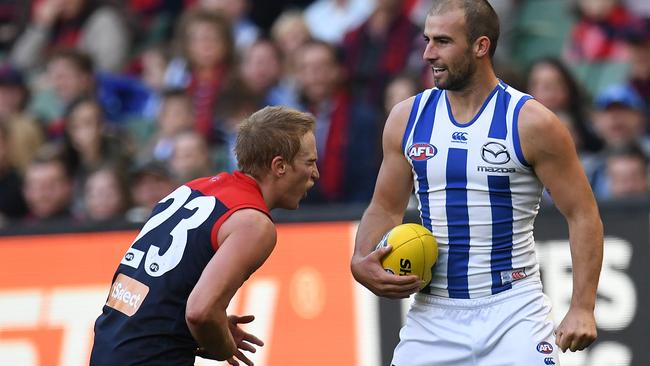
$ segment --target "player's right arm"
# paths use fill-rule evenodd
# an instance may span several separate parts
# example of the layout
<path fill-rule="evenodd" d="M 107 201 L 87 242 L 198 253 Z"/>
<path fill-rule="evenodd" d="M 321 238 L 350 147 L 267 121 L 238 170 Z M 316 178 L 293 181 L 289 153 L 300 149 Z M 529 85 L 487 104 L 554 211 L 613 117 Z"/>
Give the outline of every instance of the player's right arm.
<path fill-rule="evenodd" d="M 420 281 L 417 276 L 398 276 L 385 272 L 381 264 L 381 258 L 391 251 L 390 247 L 374 250 L 376 245 L 387 231 L 402 223 L 403 217 L 413 188 L 411 167 L 404 156 L 401 147 L 403 136 L 414 99 L 413 97 L 398 104 L 392 109 L 385 126 L 383 136 L 383 159 L 377 180 L 373 197 L 369 206 L 364 213 L 358 228 L 355 243 L 355 248 L 351 263 L 351 270 L 354 277 L 357 281 L 377 295 L 392 298 L 404 298 L 419 290 Z"/>
<path fill-rule="evenodd" d="M 228 317 L 225 310 L 235 293 L 249 276 L 263 264 L 274 248 L 276 241 L 276 230 L 269 217 L 259 211 L 252 209 L 244 209 L 234 213 L 222 224 L 218 234 L 219 248 L 204 270 L 188 299 L 185 317 L 190 331 L 201 348 L 201 356 L 221 360 L 230 359 L 234 356 L 249 365 L 253 364 L 242 354 L 241 349 L 256 352 L 252 344 L 263 345 L 260 340 L 238 328 L 236 323 L 244 323 L 252 321 L 252 317 Z"/>

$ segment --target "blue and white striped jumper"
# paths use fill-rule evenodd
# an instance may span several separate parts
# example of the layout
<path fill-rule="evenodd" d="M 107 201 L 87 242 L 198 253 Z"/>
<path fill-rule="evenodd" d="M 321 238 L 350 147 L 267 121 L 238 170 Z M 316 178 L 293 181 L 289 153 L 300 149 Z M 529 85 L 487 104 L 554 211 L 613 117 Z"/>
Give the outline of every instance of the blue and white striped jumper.
<path fill-rule="evenodd" d="M 531 281 L 539 281 L 539 268 L 534 249 L 533 225 L 538 209 L 543 186 L 525 159 L 521 147 L 517 128 L 519 112 L 524 103 L 531 97 L 500 82 L 490 94 L 475 117 L 465 125 L 454 121 L 446 91 L 435 88 L 427 90 L 416 96 L 402 142 L 403 151 L 412 167 L 415 192 L 423 225 L 432 231 L 439 243 L 439 254 L 430 285 L 422 291 L 432 295 L 454 298 L 478 298 L 495 294 Z"/>

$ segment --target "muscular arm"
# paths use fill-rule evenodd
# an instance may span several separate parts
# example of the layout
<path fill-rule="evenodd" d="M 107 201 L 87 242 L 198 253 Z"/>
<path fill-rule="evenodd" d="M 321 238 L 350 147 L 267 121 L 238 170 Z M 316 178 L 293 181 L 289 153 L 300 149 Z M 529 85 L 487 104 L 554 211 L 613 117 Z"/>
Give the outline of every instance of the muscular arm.
<path fill-rule="evenodd" d="M 386 123 L 383 138 L 383 161 L 379 172 L 373 197 L 359 224 L 355 242 L 355 248 L 351 263 L 351 270 L 356 280 L 376 294 L 381 296 L 392 297 L 407 297 L 418 289 L 419 281 L 416 276 L 399 276 L 387 274 L 381 266 L 380 261 L 381 257 L 389 252 L 390 248 L 373 252 L 376 245 L 384 234 L 393 227 L 402 223 L 404 214 L 412 189 L 412 178 L 411 169 L 401 150 L 402 138 L 414 98 L 412 98 L 397 104 L 391 112 Z"/>
<path fill-rule="evenodd" d="M 218 360 L 224 360 L 230 358 L 237 350 L 236 341 L 231 334 L 229 321 L 226 312 L 226 308 L 237 290 L 252 273 L 263 264 L 274 248 L 276 241 L 276 233 L 274 225 L 268 217 L 259 211 L 251 209 L 245 209 L 236 212 L 224 222 L 218 233 L 219 248 L 204 270 L 188 299 L 186 311 L 186 321 L 193 336 L 207 355 Z"/>
<path fill-rule="evenodd" d="M 596 327 L 593 313 L 596 299 L 596 293 L 603 256 L 603 229 L 595 199 L 575 151 L 575 147 L 567 130 L 553 114 L 536 101 L 528 101 L 522 109 L 519 119 L 519 127 L 523 150 L 526 158 L 543 184 L 549 191 L 556 205 L 568 222 L 573 270 L 573 290 L 571 304 L 569 311 L 556 331 L 557 337 L 556 341 L 563 351 L 569 349 L 573 351 L 582 349 L 589 345 L 596 338 Z"/>

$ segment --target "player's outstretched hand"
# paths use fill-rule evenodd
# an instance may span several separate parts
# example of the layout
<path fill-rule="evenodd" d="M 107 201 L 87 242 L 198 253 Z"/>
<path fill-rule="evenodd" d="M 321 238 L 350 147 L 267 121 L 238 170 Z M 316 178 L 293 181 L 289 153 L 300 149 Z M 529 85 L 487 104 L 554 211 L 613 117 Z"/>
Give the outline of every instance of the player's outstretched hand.
<path fill-rule="evenodd" d="M 364 257 L 356 256 L 352 258 L 351 265 L 351 270 L 353 275 L 356 280 L 375 294 L 379 296 L 390 298 L 406 298 L 419 290 L 421 283 L 420 279 L 416 275 L 400 276 L 388 273 L 384 270 L 381 264 L 381 259 L 391 251 L 391 246 L 386 246 L 375 250 Z"/>
<path fill-rule="evenodd" d="M 239 366 L 239 361 L 240 361 L 249 366 L 253 366 L 253 362 L 243 354 L 243 350 L 255 353 L 256 349 L 253 344 L 261 347 L 264 345 L 263 341 L 251 334 L 246 332 L 239 327 L 238 324 L 243 324 L 252 322 L 255 319 L 253 315 L 238 316 L 236 315 L 229 315 L 228 318 L 230 331 L 237 347 L 237 350 L 233 356 L 226 361 L 233 366 Z"/>
<path fill-rule="evenodd" d="M 567 349 L 573 352 L 584 349 L 592 343 L 597 338 L 597 333 L 596 324 L 593 311 L 571 307 L 566 315 L 556 330 L 556 344 L 564 353 Z"/>

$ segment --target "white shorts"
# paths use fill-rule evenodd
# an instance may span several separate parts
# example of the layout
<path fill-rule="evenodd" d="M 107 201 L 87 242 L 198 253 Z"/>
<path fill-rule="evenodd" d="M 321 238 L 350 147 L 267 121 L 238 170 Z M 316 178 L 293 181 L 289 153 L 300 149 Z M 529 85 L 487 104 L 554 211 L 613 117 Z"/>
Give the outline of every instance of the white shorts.
<path fill-rule="evenodd" d="M 554 325 L 550 315 L 551 306 L 538 281 L 530 284 L 502 292 L 498 294 L 478 299 L 451 299 L 421 294 L 417 294 L 414 303 L 408 312 L 406 322 L 400 332 L 400 341 L 394 352 L 392 366 L 534 366 L 559 365 L 558 349 L 555 344 Z"/>

